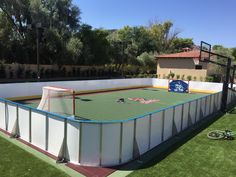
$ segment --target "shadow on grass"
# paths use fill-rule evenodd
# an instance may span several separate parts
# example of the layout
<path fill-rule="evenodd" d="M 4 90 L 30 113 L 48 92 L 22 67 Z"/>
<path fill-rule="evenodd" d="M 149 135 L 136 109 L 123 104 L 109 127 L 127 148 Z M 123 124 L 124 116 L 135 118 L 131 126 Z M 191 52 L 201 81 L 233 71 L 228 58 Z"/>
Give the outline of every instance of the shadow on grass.
<path fill-rule="evenodd" d="M 75 99 L 79 99 L 78 100 L 86 102 L 93 101 L 92 99 L 81 98 L 79 97 L 75 97 Z"/>
<path fill-rule="evenodd" d="M 188 141 L 190 140 L 217 120 L 225 114 L 223 113 L 219 112 L 206 118 L 200 121 L 199 122 L 180 133 L 163 143 L 154 148 L 141 156 L 137 159 L 131 162 L 121 166 L 115 167 L 113 167 L 114 169 L 127 171 L 125 170 L 133 170 L 149 168 L 149 167 L 153 166 L 159 162 L 164 159 L 170 154 L 176 150 Z M 236 109 L 235 112 L 236 114 Z"/>

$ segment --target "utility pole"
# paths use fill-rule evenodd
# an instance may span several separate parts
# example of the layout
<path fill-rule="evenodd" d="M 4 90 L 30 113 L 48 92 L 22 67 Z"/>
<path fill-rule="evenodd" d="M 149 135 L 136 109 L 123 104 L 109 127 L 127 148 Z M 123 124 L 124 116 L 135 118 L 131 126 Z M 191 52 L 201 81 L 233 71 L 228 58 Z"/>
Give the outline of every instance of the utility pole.
<path fill-rule="evenodd" d="M 37 35 L 36 39 L 37 53 L 37 79 L 40 80 L 40 63 L 39 48 L 39 30 L 41 27 L 42 26 L 41 23 L 37 23 L 36 26 L 36 35 Z"/>

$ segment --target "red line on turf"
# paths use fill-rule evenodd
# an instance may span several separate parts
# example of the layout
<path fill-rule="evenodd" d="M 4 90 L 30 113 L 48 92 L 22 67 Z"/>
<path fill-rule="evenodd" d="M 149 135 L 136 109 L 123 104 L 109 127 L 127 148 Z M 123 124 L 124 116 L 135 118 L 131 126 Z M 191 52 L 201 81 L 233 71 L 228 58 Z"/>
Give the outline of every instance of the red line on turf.
<path fill-rule="evenodd" d="M 100 167 L 91 167 L 78 165 L 70 163 L 68 163 L 65 165 L 72 169 L 86 176 L 87 177 L 104 177 L 108 176 L 114 172 L 116 171 L 116 169 Z M 22 143 L 42 153 L 55 160 L 57 160 L 57 157 L 54 155 L 32 144 L 20 138 L 15 139 Z M 0 128 L 0 131 L 9 136 L 12 134 Z"/>
<path fill-rule="evenodd" d="M 87 177 L 106 177 L 110 175 L 111 174 L 116 171 L 116 169 L 101 167 L 93 167 L 77 165 L 71 163 L 67 163 L 66 165 L 76 171 L 86 176 Z"/>

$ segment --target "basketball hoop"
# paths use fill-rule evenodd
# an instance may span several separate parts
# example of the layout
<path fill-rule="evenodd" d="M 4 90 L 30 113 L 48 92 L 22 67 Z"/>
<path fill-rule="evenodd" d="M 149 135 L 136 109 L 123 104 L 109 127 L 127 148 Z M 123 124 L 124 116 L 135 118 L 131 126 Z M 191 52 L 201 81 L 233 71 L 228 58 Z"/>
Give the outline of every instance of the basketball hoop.
<path fill-rule="evenodd" d="M 199 58 L 193 58 L 194 63 L 195 65 L 199 65 Z"/>
<path fill-rule="evenodd" d="M 211 45 L 205 42 L 201 41 L 200 50 L 200 59 L 201 61 L 210 60 L 211 46 Z"/>

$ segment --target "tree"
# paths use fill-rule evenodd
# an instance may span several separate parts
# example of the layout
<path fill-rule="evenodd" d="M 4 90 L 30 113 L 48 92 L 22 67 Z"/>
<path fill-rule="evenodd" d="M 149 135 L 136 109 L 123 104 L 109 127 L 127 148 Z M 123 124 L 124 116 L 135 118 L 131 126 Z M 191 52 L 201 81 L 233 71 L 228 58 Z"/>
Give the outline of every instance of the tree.
<path fill-rule="evenodd" d="M 11 44 L 11 52 L 15 51 L 14 52 L 14 56 L 9 56 L 9 58 L 14 58 L 14 62 L 27 63 L 31 62 L 32 63 L 36 62 L 36 32 L 37 25 L 40 23 L 43 28 L 40 33 L 40 37 L 41 41 L 40 48 L 41 63 L 49 64 L 62 62 L 69 54 L 66 47 L 71 37 L 75 33 L 78 31 L 80 20 L 80 11 L 78 7 L 72 4 L 72 0 L 8 0 L 0 0 L 0 10 L 11 24 L 11 29 L 12 33 L 10 34 Z M 1 28 L 8 28 L 6 27 L 0 27 Z"/>
<path fill-rule="evenodd" d="M 171 21 L 167 21 L 163 23 L 160 23 L 156 21 L 154 22 L 152 22 L 149 26 L 149 30 L 152 36 L 155 41 L 155 50 L 159 53 L 166 53 L 170 49 L 173 42 L 173 40 L 177 38 L 177 35 L 181 32 L 174 30 L 172 30 L 173 24 Z"/>
<path fill-rule="evenodd" d="M 153 53 L 149 53 L 146 52 L 142 53 L 139 57 L 138 55 L 137 59 L 142 67 L 143 72 L 145 72 L 149 74 L 150 73 L 157 73 L 155 72 L 156 70 L 156 65 L 155 54 Z"/>
<path fill-rule="evenodd" d="M 67 44 L 67 49 L 71 55 L 72 59 L 74 64 L 77 64 L 79 59 L 80 54 L 81 56 L 83 44 L 82 43 L 78 37 L 72 36 Z"/>
<path fill-rule="evenodd" d="M 10 50 L 11 46 L 11 42 L 12 38 L 11 40 L 12 30 L 12 23 L 11 23 L 3 12 L 0 12 L 0 43 L 0 57 L 1 57 L 0 59 L 7 58 L 9 58 Z"/>
<path fill-rule="evenodd" d="M 232 51 L 232 55 L 234 58 L 235 61 L 236 59 L 236 48 L 233 48 Z"/>
<path fill-rule="evenodd" d="M 212 76 L 214 76 L 214 78 L 218 78 L 218 77 L 222 78 L 220 80 L 222 81 L 225 75 L 225 68 L 217 65 L 211 64 L 209 64 L 208 69 Z M 214 52 L 215 53 L 226 56 L 233 59 L 232 51 L 234 51 L 230 48 L 225 48 L 224 46 L 220 45 L 214 45 L 212 48 Z M 212 59 L 220 63 L 225 64 L 227 60 L 224 58 L 220 57 L 216 56 L 218 57 L 212 57 Z"/>
<path fill-rule="evenodd" d="M 109 49 L 110 45 L 107 39 L 108 34 L 109 34 L 107 30 L 101 29 L 97 29 L 93 30 L 91 25 L 84 24 L 82 25 L 81 26 L 79 31 L 77 34 L 78 36 L 81 40 L 83 44 L 83 46 L 81 58 L 81 64 L 92 65 L 100 65 L 108 63 L 110 63 Z"/>
<path fill-rule="evenodd" d="M 189 49 L 193 48 L 194 42 L 193 44 L 193 39 L 191 38 L 177 38 L 173 39 L 172 43 L 169 50 L 170 50 L 171 53 L 180 52 L 182 52 L 183 48 L 191 48 Z"/>
<path fill-rule="evenodd" d="M 110 49 L 109 52 L 111 59 L 111 63 L 116 65 L 118 69 L 119 70 L 122 64 L 122 60 L 124 53 L 124 49 L 121 38 L 118 32 L 119 31 L 114 31 L 116 32 L 113 32 L 107 36 L 107 39 L 110 45 Z"/>

